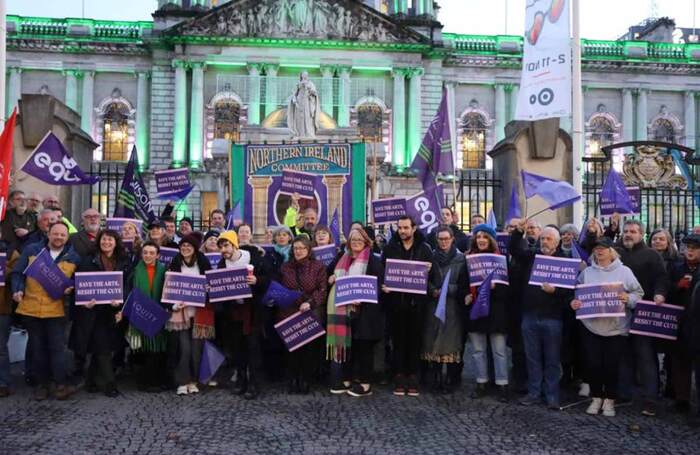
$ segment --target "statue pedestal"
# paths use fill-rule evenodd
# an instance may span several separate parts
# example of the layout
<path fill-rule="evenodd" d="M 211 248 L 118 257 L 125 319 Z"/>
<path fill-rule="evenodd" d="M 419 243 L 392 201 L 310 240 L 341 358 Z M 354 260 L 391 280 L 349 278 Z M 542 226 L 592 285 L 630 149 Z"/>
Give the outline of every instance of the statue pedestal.
<path fill-rule="evenodd" d="M 495 146 L 489 153 L 493 160 L 494 175 L 499 176 L 501 183 L 500 194 L 494 194 L 494 214 L 505 224 L 512 187 L 516 186 L 523 217 L 544 209 L 548 206 L 543 200 L 536 196 L 526 201 L 523 190 L 520 172 L 525 171 L 558 180 L 572 182 L 572 141 L 568 133 L 559 128 L 559 119 L 554 118 L 535 122 L 511 121 L 505 128 L 506 137 Z M 550 224 L 560 225 L 572 221 L 572 206 L 552 211 L 545 211 L 534 218 L 543 225 Z"/>
<path fill-rule="evenodd" d="M 307 143 L 350 142 L 360 142 L 359 134 L 357 128 L 346 128 L 324 129 L 318 130 L 316 138 L 295 138 L 289 128 L 271 128 L 255 125 L 247 125 L 241 127 L 240 138 L 240 143 L 254 143 L 258 144 L 265 143 L 296 143 L 300 142 Z"/>

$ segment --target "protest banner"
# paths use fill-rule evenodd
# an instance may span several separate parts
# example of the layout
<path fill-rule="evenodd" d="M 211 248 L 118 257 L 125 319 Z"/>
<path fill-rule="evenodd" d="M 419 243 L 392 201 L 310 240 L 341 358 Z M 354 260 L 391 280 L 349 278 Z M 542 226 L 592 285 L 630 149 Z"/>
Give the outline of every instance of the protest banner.
<path fill-rule="evenodd" d="M 426 262 L 392 259 L 386 259 L 384 284 L 391 291 L 427 295 L 427 288 L 428 274 L 430 263 Z"/>
<path fill-rule="evenodd" d="M 156 186 L 156 195 L 160 198 L 179 195 L 190 190 L 192 186 L 189 179 L 189 169 L 185 167 L 186 168 L 170 169 L 155 171 L 154 175 Z"/>
<path fill-rule="evenodd" d="M 641 300 L 636 303 L 633 318 L 630 329 L 630 333 L 633 334 L 671 340 L 676 340 L 678 336 L 679 319 L 685 308 L 681 306 L 668 304 L 657 305 L 655 302 Z"/>
<path fill-rule="evenodd" d="M 169 266 L 172 260 L 179 252 L 178 248 L 160 247 L 160 253 L 159 260 L 165 267 Z"/>
<path fill-rule="evenodd" d="M 496 239 L 500 254 L 507 256 L 508 252 L 508 247 L 510 240 L 510 234 L 506 232 L 498 232 L 496 238 Z"/>
<path fill-rule="evenodd" d="M 136 227 L 137 234 L 140 234 L 142 230 L 143 220 L 130 218 L 106 218 L 105 223 L 105 228 L 109 230 L 113 230 L 121 234 L 122 227 L 126 223 L 133 223 Z"/>
<path fill-rule="evenodd" d="M 275 329 L 286 346 L 289 352 L 293 352 L 301 347 L 322 336 L 326 333 L 319 321 L 317 320 L 312 311 L 307 311 L 296 313 L 274 325 Z"/>
<path fill-rule="evenodd" d="M 252 291 L 250 287 L 247 283 L 247 277 L 249 273 L 249 267 L 247 265 L 208 271 L 205 274 L 209 288 L 209 301 L 212 303 L 248 298 L 252 298 Z"/>
<path fill-rule="evenodd" d="M 335 306 L 341 306 L 359 302 L 370 303 L 378 303 L 378 294 L 377 277 L 368 275 L 357 275 L 353 276 L 345 276 L 337 278 L 335 284 Z"/>
<path fill-rule="evenodd" d="M 296 193 L 302 198 L 309 199 L 315 199 L 315 191 L 317 184 L 317 175 L 285 169 L 282 172 L 281 185 L 279 191 L 282 194 L 292 195 Z"/>
<path fill-rule="evenodd" d="M 200 275 L 191 275 L 175 272 L 166 272 L 161 302 L 173 304 L 183 303 L 188 306 L 204 307 L 206 302 L 206 276 Z"/>
<path fill-rule="evenodd" d="M 73 286 L 72 280 L 68 278 L 58 266 L 54 262 L 48 250 L 45 247 L 34 259 L 28 267 L 24 270 L 24 275 L 37 281 L 52 299 L 58 299 L 62 298 L 67 288 Z"/>
<path fill-rule="evenodd" d="M 469 286 L 479 286 L 487 277 L 491 272 L 495 272 L 492 278 L 492 283 L 509 284 L 506 256 L 500 254 L 482 253 L 480 254 L 474 254 L 466 256 L 469 273 Z"/>
<path fill-rule="evenodd" d="M 388 198 L 386 199 L 372 200 L 372 208 L 374 224 L 377 225 L 397 223 L 400 217 L 406 214 L 406 198 Z"/>
<path fill-rule="evenodd" d="M 75 284 L 75 305 L 85 305 L 89 303 L 94 299 L 96 304 L 111 304 L 112 302 L 123 303 L 123 271 L 114 271 L 112 272 L 77 272 L 74 274 Z"/>
<path fill-rule="evenodd" d="M 625 304 L 619 299 L 619 294 L 625 291 L 621 282 L 610 282 L 612 283 L 588 284 L 577 285 L 575 292 L 575 298 L 580 301 L 582 305 L 576 312 L 576 319 L 581 319 L 607 317 L 625 317 Z"/>
<path fill-rule="evenodd" d="M 562 258 L 537 254 L 533 263 L 528 284 L 533 285 L 541 285 L 546 283 L 556 288 L 574 289 L 576 287 L 578 274 L 580 269 L 581 259 L 577 258 Z"/>
<path fill-rule="evenodd" d="M 338 253 L 338 249 L 334 244 L 329 245 L 316 247 L 312 249 L 315 258 L 324 264 L 325 267 L 328 267 L 333 261 L 336 257 Z"/>
<path fill-rule="evenodd" d="M 122 311 L 123 316 L 129 321 L 131 325 L 148 337 L 154 337 L 164 326 L 171 314 L 137 288 L 134 288 L 129 295 Z"/>

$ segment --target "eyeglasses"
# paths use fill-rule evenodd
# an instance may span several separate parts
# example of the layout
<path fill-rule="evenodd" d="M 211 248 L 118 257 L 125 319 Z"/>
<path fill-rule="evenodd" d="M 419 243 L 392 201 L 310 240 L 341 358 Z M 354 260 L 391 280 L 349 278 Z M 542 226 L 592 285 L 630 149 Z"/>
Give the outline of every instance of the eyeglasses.
<path fill-rule="evenodd" d="M 453 238 L 451 237 L 438 237 L 438 241 L 444 242 L 449 241 Z"/>

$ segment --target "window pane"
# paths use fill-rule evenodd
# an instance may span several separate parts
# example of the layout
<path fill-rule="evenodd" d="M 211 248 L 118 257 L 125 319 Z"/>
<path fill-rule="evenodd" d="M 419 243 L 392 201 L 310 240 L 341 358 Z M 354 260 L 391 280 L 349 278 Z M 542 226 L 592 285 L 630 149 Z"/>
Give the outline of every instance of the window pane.
<path fill-rule="evenodd" d="M 486 162 L 486 122 L 482 115 L 478 113 L 469 113 L 462 119 L 460 146 L 462 153 L 462 167 L 466 169 L 484 169 Z"/>
<path fill-rule="evenodd" d="M 357 113 L 358 117 L 358 127 L 361 137 L 368 142 L 382 142 L 382 110 L 379 105 L 372 103 L 367 103 L 358 107 Z"/>
<path fill-rule="evenodd" d="M 112 103 L 107 108 L 103 118 L 104 122 L 103 137 L 103 160 L 108 161 L 126 161 L 128 149 L 129 136 L 128 133 L 128 107 L 120 103 Z"/>
<path fill-rule="evenodd" d="M 240 137 L 240 105 L 234 101 L 230 100 L 218 101 L 214 108 L 214 119 L 215 123 L 214 134 L 214 139 L 226 139 L 232 141 L 238 141 Z"/>

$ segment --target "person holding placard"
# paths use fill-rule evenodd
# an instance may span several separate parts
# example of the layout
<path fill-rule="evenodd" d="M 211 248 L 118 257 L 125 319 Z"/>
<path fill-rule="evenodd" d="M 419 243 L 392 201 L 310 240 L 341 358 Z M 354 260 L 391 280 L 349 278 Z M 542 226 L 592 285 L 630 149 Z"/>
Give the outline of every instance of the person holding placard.
<path fill-rule="evenodd" d="M 644 292 L 641 286 L 630 269 L 622 264 L 612 242 L 607 237 L 601 237 L 594 246 L 591 264 L 579 276 L 578 282 L 585 285 L 621 282 L 624 290 L 618 297 L 625 306 L 625 317 L 600 317 L 580 319 L 586 329 L 583 336 L 584 353 L 587 377 L 590 382 L 592 401 L 586 411 L 589 415 L 596 415 L 602 410 L 604 416 L 615 416 L 615 401 L 617 397 L 617 391 L 620 361 L 624 351 L 624 344 L 629 332 L 633 309 L 641 298 Z M 581 300 L 573 299 L 570 307 L 576 311 L 582 307 Z"/>
<path fill-rule="evenodd" d="M 488 316 L 473 320 L 468 317 L 466 327 L 472 347 L 472 357 L 476 366 L 476 385 L 472 394 L 472 398 L 482 398 L 486 393 L 486 387 L 489 381 L 487 351 L 489 341 L 491 346 L 496 384 L 500 401 L 504 402 L 508 401 L 508 365 L 506 349 L 506 336 L 508 325 L 508 286 L 501 283 L 492 283 L 490 295 Z M 500 254 L 497 243 L 495 229 L 485 224 L 480 224 L 473 229 L 471 247 L 468 254 Z M 471 284 L 464 299 L 466 305 L 470 305 L 475 302 L 481 285 L 476 286 Z M 469 277 L 468 266 L 466 272 Z"/>
<path fill-rule="evenodd" d="M 221 232 L 211 230 L 213 231 L 208 231 L 204 234 L 200 251 L 205 254 L 210 253 L 219 253 L 218 238 Z"/>
<path fill-rule="evenodd" d="M 531 285 L 524 282 L 522 289 L 522 321 L 521 325 L 526 357 L 528 377 L 528 395 L 519 402 L 526 406 L 540 403 L 543 395 L 549 409 L 560 410 L 560 392 L 559 388 L 562 333 L 562 316 L 564 307 L 572 300 L 572 291 L 564 288 L 556 288 L 547 283 L 539 285 Z M 559 250 L 560 236 L 558 229 L 551 227 L 544 228 L 537 242 L 538 250 L 533 251 L 523 244 L 523 238 L 528 220 L 514 219 L 510 222 L 517 226 L 513 232 L 507 250 L 520 265 L 523 277 L 529 277 L 537 254 L 562 257 Z"/>
<path fill-rule="evenodd" d="M 166 333 L 163 329 L 153 337 L 149 337 L 130 324 L 125 335 L 133 353 L 141 355 L 142 364 L 137 375 L 137 382 L 140 389 L 150 392 L 159 392 L 167 387 L 168 382 L 166 357 L 167 339 Z M 166 268 L 158 259 L 160 249 L 154 242 L 146 241 L 140 249 L 141 258 L 135 266 L 127 281 L 130 290 L 137 289 L 154 301 L 160 304 Z"/>
<path fill-rule="evenodd" d="M 425 309 L 427 296 L 413 293 L 390 291 L 384 284 L 381 291 L 387 294 L 386 299 L 389 312 L 393 350 L 392 354 L 393 368 L 395 386 L 393 394 L 397 396 L 419 396 L 418 383 L 418 373 L 420 358 L 423 328 L 425 321 Z M 386 268 L 386 259 L 393 259 L 426 262 L 430 265 L 432 260 L 432 252 L 423 235 L 417 228 L 415 221 L 410 216 L 402 216 L 398 222 L 398 230 L 384 249 L 382 260 Z"/>
<path fill-rule="evenodd" d="M 206 339 L 213 339 L 215 334 L 213 307 L 209 304 L 201 308 L 186 306 L 185 302 L 181 302 L 172 305 L 172 312 L 170 320 L 166 324 L 166 329 L 169 333 L 168 338 L 168 362 L 173 375 L 173 380 L 177 388 L 177 395 L 195 394 L 199 392 L 197 381 L 203 346 Z M 189 275 L 204 275 L 211 267 L 209 261 L 203 253 L 199 252 L 200 242 L 193 233 L 180 239 L 179 252 L 173 259 L 168 270 Z"/>
<path fill-rule="evenodd" d="M 262 356 L 260 347 L 261 323 L 260 305 L 254 303 L 255 296 L 261 295 L 267 284 L 259 255 L 253 255 L 247 250 L 239 248 L 239 240 L 235 231 L 224 231 L 218 238 L 217 242 L 221 252 L 222 258 L 218 265 L 218 270 L 236 267 L 248 267 L 247 283 L 253 291 L 254 297 L 221 302 L 220 306 L 223 310 L 216 316 L 221 316 L 221 324 L 216 324 L 225 332 L 223 338 L 225 347 L 232 359 L 235 371 L 231 392 L 236 395 L 243 395 L 245 399 L 255 399 L 258 395 L 258 388 L 257 373 L 261 370 Z"/>
<path fill-rule="evenodd" d="M 115 317 L 118 312 L 122 302 L 114 301 L 107 305 L 97 305 L 94 299 L 85 305 L 76 305 L 74 309 L 74 316 L 69 345 L 76 355 L 85 358 L 89 353 L 90 357 L 85 382 L 85 387 L 88 392 L 95 393 L 99 386 L 109 398 L 119 396 L 112 362 L 112 353 L 119 348 L 123 342 Z M 84 259 L 77 268 L 76 272 L 105 272 L 122 271 L 128 277 L 130 262 L 123 248 L 121 238 L 117 232 L 112 230 L 104 230 L 99 232 L 96 238 L 97 252 L 92 256 Z"/>
<path fill-rule="evenodd" d="M 60 400 L 66 399 L 76 391 L 68 383 L 65 362 L 65 346 L 64 342 L 65 324 L 64 297 L 52 298 L 38 279 L 26 276 L 25 270 L 41 253 L 46 248 L 55 265 L 68 278 L 72 277 L 80 259 L 68 243 L 68 227 L 61 222 L 50 225 L 46 244 L 35 244 L 26 248 L 18 260 L 10 276 L 13 300 L 19 304 L 15 312 L 22 316 L 29 335 L 28 344 L 31 350 L 31 369 L 38 383 L 34 396 L 37 401 L 45 400 L 49 395 L 49 382 L 51 378 L 56 385 L 54 396 Z M 65 295 L 72 293 L 73 288 L 69 287 L 65 289 Z"/>
<path fill-rule="evenodd" d="M 427 318 L 423 333 L 422 360 L 429 362 L 434 391 L 451 393 L 458 386 L 461 373 L 461 367 L 464 345 L 464 303 L 468 290 L 466 285 L 468 278 L 465 258 L 456 246 L 454 232 L 448 224 L 437 228 L 435 237 L 438 248 L 434 251 L 428 286 L 428 291 L 431 298 L 426 305 Z M 449 273 L 445 303 L 444 321 L 435 316 L 444 282 Z"/>
<path fill-rule="evenodd" d="M 127 221 L 122 224 L 120 235 L 122 239 L 122 244 L 130 243 L 131 247 L 126 249 L 131 255 L 135 264 L 140 258 L 140 250 L 143 242 L 142 241 L 139 229 L 133 222 Z"/>
<path fill-rule="evenodd" d="M 311 242 L 307 236 L 298 236 L 294 241 L 292 247 L 293 255 L 288 262 L 284 263 L 281 269 L 282 277 L 281 284 L 291 290 L 302 292 L 302 296 L 289 308 L 279 309 L 277 320 L 281 321 L 297 312 L 314 311 L 318 320 L 326 300 L 327 284 L 327 277 L 324 265 L 313 257 Z M 305 394 L 309 392 L 309 381 L 315 367 L 318 356 L 318 343 L 312 341 L 289 354 L 288 370 L 290 381 L 290 392 Z"/>
<path fill-rule="evenodd" d="M 236 227 L 235 231 L 238 235 L 239 248 L 246 250 L 252 254 L 250 255 L 262 257 L 265 255 L 265 250 L 259 246 L 254 244 L 252 234 L 252 227 L 246 223 L 242 223 Z"/>
<path fill-rule="evenodd" d="M 324 225 L 317 225 L 313 234 L 313 248 L 322 247 L 326 247 L 330 248 L 331 245 L 335 245 L 335 240 L 329 228 Z M 327 273 L 330 277 L 334 272 L 335 267 L 341 256 L 339 248 L 335 248 L 335 257 L 326 268 Z"/>
<path fill-rule="evenodd" d="M 372 254 L 372 241 L 363 229 L 352 229 L 348 235 L 346 252 L 339 259 L 328 281 L 331 286 L 327 304 L 327 313 L 328 317 L 326 343 L 327 358 L 332 362 L 331 367 L 332 379 L 331 394 L 347 393 L 355 397 L 372 395 L 371 380 L 374 370 L 374 345 L 384 337 L 385 320 L 383 307 L 377 303 L 358 302 L 345 306 L 335 306 L 335 287 L 336 279 L 347 276 L 368 275 L 377 277 L 377 288 L 382 285 L 384 270 L 380 260 Z"/>

